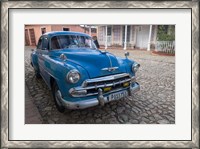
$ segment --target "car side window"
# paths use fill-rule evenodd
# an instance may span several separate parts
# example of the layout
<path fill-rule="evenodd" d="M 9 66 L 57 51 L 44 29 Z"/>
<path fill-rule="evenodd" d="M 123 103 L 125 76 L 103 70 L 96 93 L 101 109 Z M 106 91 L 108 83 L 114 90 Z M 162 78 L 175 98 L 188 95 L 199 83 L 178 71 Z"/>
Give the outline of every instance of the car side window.
<path fill-rule="evenodd" d="M 48 38 L 43 38 L 42 45 L 42 50 L 48 50 L 49 49 L 49 45 Z"/>
<path fill-rule="evenodd" d="M 57 49 L 61 49 L 58 39 L 58 38 L 59 37 L 55 36 L 51 38 L 51 49 L 53 50 Z"/>
<path fill-rule="evenodd" d="M 42 47 L 42 38 L 40 38 L 38 42 L 37 49 L 40 49 L 41 51 Z"/>

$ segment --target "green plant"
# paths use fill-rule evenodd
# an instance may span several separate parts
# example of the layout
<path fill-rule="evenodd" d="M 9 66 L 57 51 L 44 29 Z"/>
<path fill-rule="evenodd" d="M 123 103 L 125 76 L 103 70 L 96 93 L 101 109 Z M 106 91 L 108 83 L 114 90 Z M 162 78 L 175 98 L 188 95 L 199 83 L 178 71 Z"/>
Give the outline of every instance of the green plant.
<path fill-rule="evenodd" d="M 171 41 L 175 40 L 175 26 L 173 25 L 168 26 L 170 25 L 160 25 L 158 26 L 157 39 L 159 41 Z"/>

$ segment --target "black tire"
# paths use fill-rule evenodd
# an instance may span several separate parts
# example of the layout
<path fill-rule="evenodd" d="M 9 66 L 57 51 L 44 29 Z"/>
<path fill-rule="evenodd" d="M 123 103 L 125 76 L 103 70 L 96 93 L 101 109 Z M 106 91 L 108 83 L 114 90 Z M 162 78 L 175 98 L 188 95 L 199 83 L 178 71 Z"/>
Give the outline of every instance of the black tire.
<path fill-rule="evenodd" d="M 36 78 L 40 79 L 41 77 L 41 75 L 40 74 L 35 72 L 35 74 Z"/>
<path fill-rule="evenodd" d="M 38 71 L 34 68 L 36 78 L 39 78 L 37 79 L 41 78 L 41 76 Z"/>
<path fill-rule="evenodd" d="M 65 108 L 62 104 L 60 100 L 57 96 L 57 94 L 60 94 L 61 96 L 61 93 L 59 89 L 57 84 L 56 83 L 56 82 L 53 83 L 52 92 L 54 101 L 57 109 L 60 113 L 64 113 L 65 109 Z"/>

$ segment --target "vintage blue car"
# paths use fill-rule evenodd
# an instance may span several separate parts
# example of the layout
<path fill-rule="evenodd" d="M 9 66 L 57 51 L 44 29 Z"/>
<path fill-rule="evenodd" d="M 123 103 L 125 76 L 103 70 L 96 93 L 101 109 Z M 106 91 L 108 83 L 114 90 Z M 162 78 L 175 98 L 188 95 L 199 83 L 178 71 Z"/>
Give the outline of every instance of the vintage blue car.
<path fill-rule="evenodd" d="M 132 94 L 140 89 L 139 85 L 136 81 L 135 74 L 140 66 L 138 63 L 127 58 L 128 54 L 126 52 L 124 58 L 117 57 L 112 54 L 108 52 L 97 49 L 92 39 L 89 35 L 82 33 L 76 32 L 60 31 L 58 32 L 51 32 L 43 34 L 40 38 L 37 45 L 36 50 L 33 50 L 31 57 L 31 64 L 35 71 L 36 77 L 42 77 L 43 79 L 51 90 L 57 108 L 59 112 L 64 112 L 65 108 L 70 109 L 82 109 L 99 105 L 103 105 L 114 100 L 118 100 L 127 96 L 131 96 Z"/>

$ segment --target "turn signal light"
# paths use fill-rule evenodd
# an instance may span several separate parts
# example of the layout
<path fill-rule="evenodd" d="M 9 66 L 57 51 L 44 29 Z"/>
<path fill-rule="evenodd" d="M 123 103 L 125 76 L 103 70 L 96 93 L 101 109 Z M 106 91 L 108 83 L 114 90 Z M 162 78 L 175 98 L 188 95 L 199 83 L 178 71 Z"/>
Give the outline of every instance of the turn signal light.
<path fill-rule="evenodd" d="M 102 89 L 104 90 L 102 91 L 107 92 L 109 91 L 113 88 L 111 87 L 106 87 Z"/>
<path fill-rule="evenodd" d="M 124 84 L 123 82 L 123 87 L 125 87 L 129 86 L 129 82 L 125 82 Z"/>

